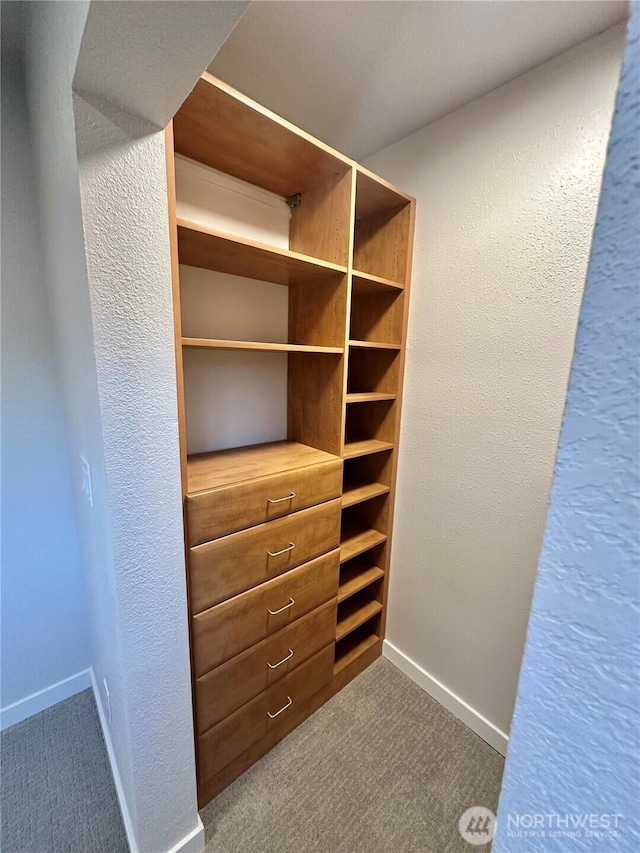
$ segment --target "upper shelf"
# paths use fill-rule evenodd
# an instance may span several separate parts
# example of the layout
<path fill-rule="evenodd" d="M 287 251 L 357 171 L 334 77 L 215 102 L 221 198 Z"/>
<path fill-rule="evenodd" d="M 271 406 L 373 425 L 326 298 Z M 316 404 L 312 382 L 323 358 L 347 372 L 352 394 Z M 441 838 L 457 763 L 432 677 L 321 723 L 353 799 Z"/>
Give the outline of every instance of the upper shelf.
<path fill-rule="evenodd" d="M 380 293 L 378 292 L 391 293 L 398 293 L 404 289 L 403 284 L 389 279 L 362 272 L 354 269 L 352 272 L 352 289 L 355 294 Z"/>
<path fill-rule="evenodd" d="M 358 164 L 356 183 L 356 218 L 359 219 L 380 214 L 384 212 L 404 207 L 411 202 L 413 198 Z"/>
<path fill-rule="evenodd" d="M 352 161 L 225 84 L 208 73 L 204 73 L 174 118 L 174 136 L 176 152 L 282 196 L 287 197 L 317 186 L 332 175 L 345 173 L 353 166 Z"/>
<path fill-rule="evenodd" d="M 346 267 L 317 259 L 289 250 L 269 246 L 250 240 L 221 233 L 189 221 L 177 219 L 179 263 L 283 285 L 330 282 L 346 273 Z"/>

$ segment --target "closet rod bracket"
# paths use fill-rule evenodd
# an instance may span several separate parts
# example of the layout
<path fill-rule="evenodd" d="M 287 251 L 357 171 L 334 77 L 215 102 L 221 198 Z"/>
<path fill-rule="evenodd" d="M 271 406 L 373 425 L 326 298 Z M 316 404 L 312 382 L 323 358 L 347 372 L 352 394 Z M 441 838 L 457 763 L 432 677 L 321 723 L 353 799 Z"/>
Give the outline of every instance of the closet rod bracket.
<path fill-rule="evenodd" d="M 300 206 L 302 199 L 302 193 L 298 192 L 286 198 L 286 202 L 290 208 L 294 209 Z"/>

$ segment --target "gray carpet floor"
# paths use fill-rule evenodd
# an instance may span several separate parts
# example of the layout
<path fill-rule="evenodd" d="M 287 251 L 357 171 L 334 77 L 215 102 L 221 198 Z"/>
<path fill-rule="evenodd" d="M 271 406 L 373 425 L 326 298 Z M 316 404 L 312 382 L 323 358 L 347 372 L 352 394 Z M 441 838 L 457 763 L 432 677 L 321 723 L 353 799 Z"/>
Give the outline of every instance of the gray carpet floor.
<path fill-rule="evenodd" d="M 476 804 L 496 809 L 504 759 L 387 661 L 381 658 L 200 812 L 206 829 L 206 853 L 414 853 L 469 853 L 473 849 L 458 835 L 457 822 L 464 809 Z M 1 853 L 127 853 L 128 849 L 98 717 L 91 692 L 87 690 L 3 732 L 1 742 Z"/>
<path fill-rule="evenodd" d="M 99 720 L 92 692 L 86 690 L 2 732 L 0 740 L 0 783 L 1 853 L 125 853 L 129 851 Z"/>
<path fill-rule="evenodd" d="M 206 831 L 206 853 L 397 853 L 459 853 L 489 848 L 470 846 L 458 833 L 458 819 L 469 806 L 480 805 L 496 810 L 504 759 L 383 657 L 376 662 L 201 811 Z"/>

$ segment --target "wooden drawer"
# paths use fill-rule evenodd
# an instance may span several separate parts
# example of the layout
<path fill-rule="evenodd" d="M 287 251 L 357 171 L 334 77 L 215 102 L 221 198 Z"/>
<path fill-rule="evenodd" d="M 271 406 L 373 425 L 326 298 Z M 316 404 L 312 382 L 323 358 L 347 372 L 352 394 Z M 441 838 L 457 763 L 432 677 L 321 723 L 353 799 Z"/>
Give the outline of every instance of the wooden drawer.
<path fill-rule="evenodd" d="M 201 734 L 289 673 L 325 646 L 334 641 L 336 628 L 336 599 L 334 598 L 213 670 L 195 680 L 195 690 L 197 731 Z"/>
<path fill-rule="evenodd" d="M 334 645 L 330 644 L 304 663 L 198 738 L 198 776 L 200 786 L 239 755 L 286 721 L 287 713 L 298 707 L 330 681 L 333 675 Z"/>
<path fill-rule="evenodd" d="M 337 499 L 299 512 L 285 518 L 273 521 L 191 548 L 189 559 L 190 598 L 192 613 L 198 613 L 228 598 L 266 581 L 339 546 L 341 501 Z"/>
<path fill-rule="evenodd" d="M 342 488 L 342 460 L 331 461 L 288 471 L 284 473 L 260 478 L 226 486 L 189 496 L 186 501 L 187 525 L 187 538 L 189 546 L 197 545 L 228 534 L 279 518 L 326 501 L 340 497 Z M 290 499 L 282 500 L 289 495 L 294 495 Z"/>
<path fill-rule="evenodd" d="M 194 673 L 197 677 L 291 623 L 306 613 L 337 595 L 339 575 L 339 548 L 331 552 L 211 608 L 193 617 L 192 634 Z"/>

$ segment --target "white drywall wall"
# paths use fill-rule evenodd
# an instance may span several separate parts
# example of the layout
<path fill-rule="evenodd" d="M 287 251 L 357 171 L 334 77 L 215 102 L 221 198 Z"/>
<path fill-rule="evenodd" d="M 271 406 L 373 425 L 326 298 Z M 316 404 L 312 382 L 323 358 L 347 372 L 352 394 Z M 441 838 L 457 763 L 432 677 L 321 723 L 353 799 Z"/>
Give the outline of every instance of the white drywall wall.
<path fill-rule="evenodd" d="M 2 726 L 10 725 L 87 684 L 87 678 L 72 678 L 88 669 L 90 661 L 86 606 L 72 496 L 69 459 L 59 376 L 56 370 L 52 326 L 45 283 L 22 67 L 2 51 L 2 437 Z"/>
<path fill-rule="evenodd" d="M 63 380 L 79 530 L 90 617 L 92 665 L 118 792 L 132 849 L 152 853 L 173 849 L 201 850 L 204 842 L 196 804 L 177 438 L 177 425 L 163 136 L 151 130 L 167 122 L 231 28 L 230 9 L 238 18 L 244 3 L 181 3 L 180 28 L 176 30 L 175 3 L 125 4 L 136 7 L 127 64 L 108 63 L 103 89 L 91 87 L 84 76 L 83 92 L 118 122 L 117 126 L 81 97 L 76 96 L 77 140 L 72 85 L 80 49 L 118 51 L 123 3 L 99 3 L 99 12 L 90 15 L 88 3 L 30 2 L 26 62 L 31 124 L 37 170 L 46 274 Z M 81 454 L 91 463 L 95 504 L 91 509 L 80 491 L 77 463 Z M 132 116 L 122 112 L 128 90 L 142 98 L 145 88 L 152 93 L 148 114 Z M 109 721 L 102 679 L 108 682 L 112 717 Z M 122 97 L 105 100 L 119 85 Z M 164 51 L 156 50 L 160 30 Z M 188 86 L 181 71 L 189 69 Z M 80 171 L 76 143 L 82 153 Z"/>
<path fill-rule="evenodd" d="M 417 222 L 391 575 L 387 641 L 409 659 L 405 668 L 485 735 L 492 727 L 494 744 L 503 749 L 510 724 L 549 492 L 622 52 L 624 30 L 620 26 L 576 48 L 371 157 L 365 165 L 418 197 Z"/>
<path fill-rule="evenodd" d="M 637 674 L 640 661 L 640 295 L 640 157 L 640 4 L 634 3 L 612 130 L 554 477 L 554 482 L 531 614 L 493 850 L 498 853 L 521 850 L 557 853 L 591 850 L 601 853 L 635 853 L 640 847 L 640 681 Z M 532 815 L 537 816 L 535 832 L 525 836 Z"/>

